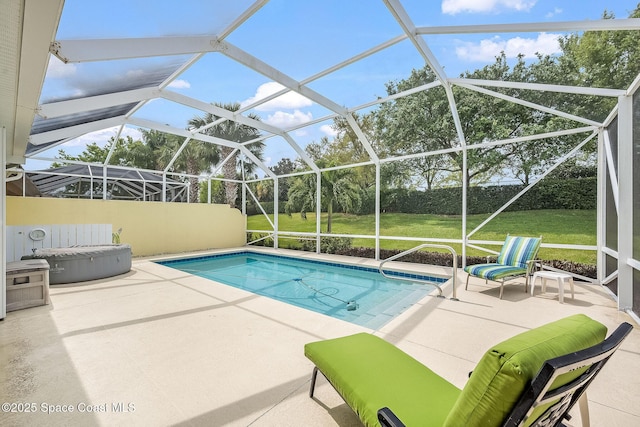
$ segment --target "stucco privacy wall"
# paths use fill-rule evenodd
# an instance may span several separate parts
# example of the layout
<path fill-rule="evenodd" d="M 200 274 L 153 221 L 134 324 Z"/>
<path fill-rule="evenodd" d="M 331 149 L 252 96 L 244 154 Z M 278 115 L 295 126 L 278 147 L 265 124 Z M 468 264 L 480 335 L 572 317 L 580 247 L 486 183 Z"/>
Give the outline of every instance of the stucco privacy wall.
<path fill-rule="evenodd" d="M 94 224 L 98 223 L 111 224 L 114 231 L 122 227 L 121 242 L 131 244 L 134 257 L 170 253 L 175 253 L 207 249 L 243 246 L 246 242 L 246 222 L 241 212 L 226 205 L 96 200 L 86 200 L 24 197 L 7 197 L 6 218 L 6 225 L 73 224 Z"/>

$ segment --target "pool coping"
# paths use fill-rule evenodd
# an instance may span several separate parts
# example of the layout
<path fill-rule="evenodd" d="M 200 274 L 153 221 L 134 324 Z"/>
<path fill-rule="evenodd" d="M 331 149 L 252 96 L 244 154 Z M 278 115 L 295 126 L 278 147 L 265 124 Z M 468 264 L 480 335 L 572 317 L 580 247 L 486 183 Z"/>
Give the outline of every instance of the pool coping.
<path fill-rule="evenodd" d="M 201 254 L 177 258 L 152 261 L 162 265 L 169 266 L 183 262 L 202 260 L 246 254 L 253 254 L 275 258 L 286 259 L 290 259 L 295 261 L 309 263 L 369 272 L 372 273 L 379 273 L 379 269 L 374 266 L 354 264 L 341 261 L 295 257 L 291 255 L 276 253 L 268 253 L 261 251 L 254 251 L 247 249 L 221 253 Z M 389 269 L 385 268 L 384 272 L 395 279 L 408 281 L 417 280 L 436 282 L 439 286 L 445 283 L 451 279 L 437 275 L 405 271 L 398 269 Z"/>

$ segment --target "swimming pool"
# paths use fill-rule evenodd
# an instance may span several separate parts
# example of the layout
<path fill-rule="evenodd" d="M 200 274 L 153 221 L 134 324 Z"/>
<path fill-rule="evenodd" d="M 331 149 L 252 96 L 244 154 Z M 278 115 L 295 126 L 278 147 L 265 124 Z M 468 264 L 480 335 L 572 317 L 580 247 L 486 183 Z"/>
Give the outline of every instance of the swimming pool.
<path fill-rule="evenodd" d="M 294 305 L 373 329 L 378 329 L 412 305 L 434 290 L 436 286 L 404 280 L 385 279 L 375 268 L 294 258 L 285 256 L 262 254 L 247 251 L 241 252 L 175 260 L 158 261 L 163 265 Z M 385 273 L 407 279 L 417 279 L 440 284 L 446 282 L 446 278 L 426 276 L 385 270 Z"/>

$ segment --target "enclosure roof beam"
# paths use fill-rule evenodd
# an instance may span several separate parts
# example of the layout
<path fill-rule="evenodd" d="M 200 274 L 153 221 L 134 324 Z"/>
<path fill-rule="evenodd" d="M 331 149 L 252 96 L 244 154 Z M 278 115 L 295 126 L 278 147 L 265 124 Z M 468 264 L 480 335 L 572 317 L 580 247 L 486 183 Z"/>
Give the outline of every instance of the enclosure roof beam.
<path fill-rule="evenodd" d="M 465 137 L 459 116 L 455 99 L 446 74 L 443 68 L 423 38 L 417 34 L 415 25 L 399 0 L 384 0 L 384 2 L 404 31 L 425 60 L 427 64 L 433 71 L 436 75 L 437 79 L 441 82 L 445 90 L 453 120 L 460 143 L 462 146 L 466 145 Z"/>
<path fill-rule="evenodd" d="M 165 173 L 170 170 L 174 163 L 187 145 L 191 139 L 190 137 L 186 137 L 183 143 L 176 152 L 163 171 Z"/>
<path fill-rule="evenodd" d="M 629 87 L 626 92 L 627 97 L 628 96 L 633 96 L 640 87 L 640 73 L 639 73 Z"/>
<path fill-rule="evenodd" d="M 125 116 L 118 116 L 120 117 L 115 117 L 91 122 L 54 130 L 31 135 L 28 140 L 33 144 L 37 146 L 51 142 L 80 136 L 91 132 L 122 125 L 125 121 Z M 61 143 L 65 141 L 60 141 Z"/>
<path fill-rule="evenodd" d="M 144 128 L 153 129 L 163 132 L 176 135 L 199 140 L 240 150 L 268 175 L 275 178 L 275 174 L 259 159 L 245 147 L 236 142 L 231 141 L 203 134 L 196 133 L 192 133 L 186 130 L 148 120 L 136 118 L 129 118 L 127 123 Z"/>
<path fill-rule="evenodd" d="M 373 101 L 353 107 L 349 108 L 349 111 L 357 111 L 375 105 L 384 103 L 393 100 L 401 98 L 417 93 L 422 92 L 441 85 L 441 83 L 439 80 L 435 80 L 435 81 L 422 85 L 403 91 L 397 93 L 383 98 L 379 98 Z"/>
<path fill-rule="evenodd" d="M 464 88 L 498 98 L 503 100 L 521 105 L 574 121 L 585 124 L 598 127 L 603 125 L 601 123 L 581 117 L 555 109 L 547 107 L 531 102 L 486 89 L 477 86 L 465 84 L 459 84 L 459 86 Z"/>
<path fill-rule="evenodd" d="M 285 132 L 282 136 L 289 144 L 300 157 L 312 170 L 317 171 L 319 170 L 316 164 L 309 156 L 293 139 L 289 134 Z"/>
<path fill-rule="evenodd" d="M 228 57 L 264 75 L 274 81 L 278 83 L 340 115 L 346 119 L 352 127 L 354 131 L 359 137 L 360 141 L 372 160 L 377 161 L 378 157 L 368 140 L 351 115 L 348 110 L 326 97 L 303 85 L 299 82 L 271 66 L 233 45 L 223 41 L 219 41 L 219 50 Z"/>
<path fill-rule="evenodd" d="M 221 171 L 224 165 L 232 160 L 238 149 L 235 149 L 227 155 L 228 156 L 221 161 L 216 167 L 214 171 L 210 174 L 210 177 L 214 177 L 219 171 Z M 240 183 L 243 181 L 239 181 Z"/>
<path fill-rule="evenodd" d="M 314 163 L 286 131 L 258 120 L 253 119 L 225 109 L 210 103 L 203 102 L 193 98 L 171 91 L 163 90 L 160 94 L 162 98 L 172 101 L 216 115 L 229 120 L 234 121 L 276 135 L 283 137 L 302 159 L 313 169 L 317 169 Z"/>
<path fill-rule="evenodd" d="M 473 84 L 479 86 L 499 87 L 530 90 L 555 92 L 598 96 L 617 97 L 626 94 L 625 90 L 602 88 L 548 84 L 520 82 L 477 79 L 461 78 L 450 78 L 449 82 L 457 84 Z"/>
<path fill-rule="evenodd" d="M 185 137 L 186 138 L 192 138 L 207 142 L 210 142 L 215 144 L 233 148 L 239 148 L 239 143 L 232 141 L 203 134 L 193 133 L 185 129 L 178 128 L 170 125 L 164 124 L 150 120 L 132 117 L 128 119 L 128 124 L 144 128 L 151 129 L 166 133 Z"/>
<path fill-rule="evenodd" d="M 444 84 L 446 84 L 447 78 L 446 73 L 433 53 L 426 43 L 421 37 L 417 37 L 416 28 L 408 14 L 398 0 L 383 0 L 389 10 L 403 30 L 403 31 L 409 38 L 423 57 L 429 66 L 434 72 L 439 80 Z"/>
<path fill-rule="evenodd" d="M 588 132 L 595 132 L 599 129 L 596 127 L 588 126 L 585 127 L 555 131 L 542 133 L 499 140 L 473 144 L 469 144 L 466 148 L 472 149 L 486 148 L 523 142 L 539 140 L 550 138 L 554 138 Z"/>
<path fill-rule="evenodd" d="M 115 151 L 116 146 L 118 145 L 117 143 L 119 140 L 122 132 L 124 128 L 124 125 L 121 125 L 118 129 L 117 133 L 114 140 L 116 142 L 112 144 L 107 155 L 103 163 L 105 168 L 108 164 Z"/>
<path fill-rule="evenodd" d="M 30 150 L 29 157 L 31 159 L 36 159 L 37 154 L 39 154 L 50 149 L 52 147 L 46 144 L 39 147 L 35 148 Z M 64 144 L 64 143 L 74 139 L 77 136 L 65 138 L 57 142 L 55 146 L 59 145 Z"/>
<path fill-rule="evenodd" d="M 64 63 L 75 63 L 139 58 L 191 54 L 197 54 L 205 52 L 213 52 L 217 50 L 212 43 L 216 41 L 216 36 L 185 36 L 179 37 L 126 38 L 107 39 L 59 40 L 51 44 L 49 51 Z"/>
<path fill-rule="evenodd" d="M 44 118 L 51 118 L 80 113 L 88 111 L 142 101 L 158 97 L 160 92 L 157 88 L 144 88 L 133 90 L 74 99 L 48 103 L 39 105 L 38 111 L 38 115 Z"/>
<path fill-rule="evenodd" d="M 225 38 L 239 27 L 265 5 L 270 0 L 257 0 L 250 6 L 239 16 L 217 35 L 220 40 Z"/>
<path fill-rule="evenodd" d="M 285 132 L 281 129 L 258 120 L 253 119 L 222 108 L 211 103 L 204 102 L 188 96 L 169 90 L 163 90 L 159 92 L 159 96 L 167 100 L 175 102 L 208 113 L 258 129 L 275 134 L 281 135 Z"/>
<path fill-rule="evenodd" d="M 158 86 L 159 89 L 164 89 L 180 75 L 183 73 L 199 60 L 206 54 L 204 53 L 199 53 L 194 55 L 188 60 L 179 67 Z"/>
<path fill-rule="evenodd" d="M 469 150 L 494 147 L 502 145 L 514 144 L 522 142 L 532 141 L 558 137 L 588 132 L 593 132 L 598 129 L 590 127 L 584 127 L 544 133 L 518 137 L 502 140 L 491 141 L 487 142 L 467 145 L 465 149 Z M 459 147 L 452 147 L 438 150 L 420 153 L 416 153 L 397 156 L 385 158 L 380 160 L 381 163 L 386 163 L 421 158 L 452 153 L 461 151 L 465 148 Z"/>
<path fill-rule="evenodd" d="M 610 19 L 575 21 L 545 22 L 525 23 L 489 24 L 448 26 L 425 26 L 416 28 L 416 33 L 422 35 L 463 34 L 487 34 L 502 33 L 549 32 L 571 32 L 594 31 L 638 30 L 640 30 L 640 18 L 631 18 L 627 19 Z"/>
<path fill-rule="evenodd" d="M 376 46 L 370 49 L 352 57 L 342 62 L 320 72 L 301 81 L 300 84 L 305 85 L 354 63 L 369 56 L 396 44 L 403 40 L 407 39 L 406 34 L 403 34 Z M 264 98 L 258 100 L 241 108 L 241 111 L 246 111 L 256 107 L 291 91 L 292 90 L 286 87 Z"/>

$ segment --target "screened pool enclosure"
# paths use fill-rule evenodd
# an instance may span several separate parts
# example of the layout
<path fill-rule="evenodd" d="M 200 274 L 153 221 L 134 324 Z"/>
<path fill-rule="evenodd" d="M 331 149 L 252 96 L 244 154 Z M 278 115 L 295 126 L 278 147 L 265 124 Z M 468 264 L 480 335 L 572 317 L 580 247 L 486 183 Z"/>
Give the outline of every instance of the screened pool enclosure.
<path fill-rule="evenodd" d="M 583 278 L 608 287 L 616 295 L 620 310 L 640 312 L 640 76 L 622 77 L 609 87 L 548 72 L 560 51 L 509 54 L 461 65 L 454 55 L 481 49 L 480 40 L 539 39 L 549 36 L 568 41 L 590 34 L 631 34 L 640 31 L 640 18 L 601 19 L 588 15 L 529 23 L 524 15 L 506 23 L 503 15 L 486 15 L 484 24 L 466 24 L 447 12 L 436 18 L 420 0 L 345 2 L 244 1 L 184 1 L 172 8 L 144 6 L 130 1 L 91 2 L 54 0 L 46 2 L 3 0 L 2 26 L 8 30 L 2 40 L 3 66 L 13 72 L 3 73 L 1 118 L 8 170 L 49 182 L 63 182 L 59 172 L 47 171 L 51 162 L 65 163 L 73 171 L 59 193 L 86 167 L 87 198 L 109 198 L 107 164 L 121 175 L 136 168 L 116 161 L 121 154 L 115 140 L 165 141 L 155 147 L 164 160 L 127 176 L 127 196 L 135 200 L 229 202 L 226 182 L 238 185 L 230 190 L 240 210 L 265 217 L 268 228 L 246 230 L 257 236 L 269 236 L 275 248 L 291 238 L 314 239 L 319 252 L 321 237 L 348 237 L 368 242 L 379 260 L 381 249 L 403 242 L 411 247 L 424 243 L 457 245 L 464 261 L 468 253 L 492 253 L 501 242 L 494 232 L 484 233 L 494 220 L 509 211 L 524 212 L 519 224 L 527 224 L 526 210 L 589 210 L 589 238 L 570 243 L 544 238 L 542 248 L 591 252 L 597 267 L 597 278 Z M 327 212 L 322 185 L 343 172 L 365 183 L 357 211 L 371 219 L 364 232 L 326 232 L 327 218 L 318 216 L 310 231 L 300 232 L 281 225 L 277 212 Z M 458 231 L 455 239 L 426 231 L 409 236 L 385 225 L 387 213 L 411 211 L 453 216 Z M 219 147 L 205 172 L 182 166 L 202 144 Z M 58 152 L 101 140 L 102 158 L 72 157 L 61 160 Z M 567 165 L 592 167 L 593 176 L 568 187 Z M 309 190 L 308 200 L 295 206 L 288 194 L 293 185 L 305 181 Z M 592 196 L 589 206 L 561 206 L 568 198 L 562 194 L 572 194 L 579 201 Z M 438 209 L 430 207 L 437 197 L 443 197 Z M 501 231 L 518 235 L 521 227 Z M 420 127 L 402 128 L 404 120 Z"/>

